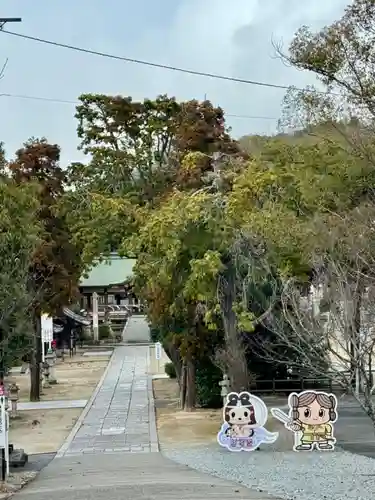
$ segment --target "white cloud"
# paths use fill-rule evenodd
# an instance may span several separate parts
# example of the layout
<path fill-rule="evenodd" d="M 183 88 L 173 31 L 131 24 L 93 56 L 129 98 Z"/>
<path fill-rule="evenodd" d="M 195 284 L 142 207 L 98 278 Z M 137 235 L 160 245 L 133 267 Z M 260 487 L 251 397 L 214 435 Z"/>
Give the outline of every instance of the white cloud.
<path fill-rule="evenodd" d="M 168 43 L 162 59 L 189 68 L 248 79 L 285 85 L 293 84 L 299 86 L 304 86 L 312 81 L 311 75 L 288 68 L 276 58 L 272 44 L 272 38 L 283 40 L 286 46 L 297 29 L 303 24 L 311 25 L 317 29 L 339 17 L 346 4 L 346 0 L 332 0 L 324 3 L 320 0 L 312 0 L 308 3 L 297 0 L 237 0 L 235 6 L 226 0 L 185 0 L 180 6 L 168 30 Z M 159 76 L 155 84 L 160 88 L 165 88 L 171 93 L 177 93 L 181 96 L 203 98 L 204 94 L 220 105 L 230 114 L 235 114 L 280 117 L 280 104 L 284 94 L 284 90 L 270 89 L 242 84 L 211 80 L 166 72 Z M 276 121 L 258 120 L 230 119 L 234 132 L 238 135 L 250 132 L 269 132 L 275 129 Z"/>

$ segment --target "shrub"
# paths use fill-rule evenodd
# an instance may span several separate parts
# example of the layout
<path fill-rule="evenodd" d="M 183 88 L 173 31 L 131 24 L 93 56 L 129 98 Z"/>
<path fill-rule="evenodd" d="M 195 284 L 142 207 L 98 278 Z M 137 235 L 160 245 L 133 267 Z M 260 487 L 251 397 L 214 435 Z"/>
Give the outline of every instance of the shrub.
<path fill-rule="evenodd" d="M 176 379 L 177 377 L 176 371 L 174 366 L 173 363 L 170 362 L 165 364 L 165 373 L 172 379 Z"/>
<path fill-rule="evenodd" d="M 222 408 L 222 403 L 221 388 L 219 384 L 223 377 L 221 370 L 213 364 L 209 358 L 204 358 L 198 362 L 196 366 L 196 380 L 197 402 L 201 407 L 208 408 Z"/>
<path fill-rule="evenodd" d="M 99 339 L 108 339 L 111 335 L 111 329 L 109 325 L 104 324 L 99 326 Z"/>
<path fill-rule="evenodd" d="M 77 342 L 81 344 L 88 344 L 91 342 L 92 344 L 93 336 L 89 329 L 84 328 L 80 330 L 77 338 Z"/>

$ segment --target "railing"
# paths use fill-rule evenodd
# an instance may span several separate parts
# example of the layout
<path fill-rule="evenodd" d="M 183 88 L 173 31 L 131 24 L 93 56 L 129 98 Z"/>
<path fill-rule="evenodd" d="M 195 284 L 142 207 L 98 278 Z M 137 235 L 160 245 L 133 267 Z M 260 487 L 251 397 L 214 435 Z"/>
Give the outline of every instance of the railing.
<path fill-rule="evenodd" d="M 293 392 L 301 392 L 308 389 L 315 390 L 320 390 L 334 393 L 343 391 L 342 387 L 329 378 L 305 378 L 295 379 L 292 378 L 288 379 L 257 380 L 250 389 L 252 393 L 267 394 L 287 394 Z"/>
<path fill-rule="evenodd" d="M 105 312 L 106 308 L 107 307 L 109 318 L 117 319 L 122 319 L 126 318 L 131 315 L 132 311 L 130 307 L 126 305 L 110 305 L 106 306 L 100 305 L 98 307 L 98 316 L 102 318 L 103 317 L 105 316 Z M 92 321 L 92 311 L 88 311 L 88 316 Z"/>

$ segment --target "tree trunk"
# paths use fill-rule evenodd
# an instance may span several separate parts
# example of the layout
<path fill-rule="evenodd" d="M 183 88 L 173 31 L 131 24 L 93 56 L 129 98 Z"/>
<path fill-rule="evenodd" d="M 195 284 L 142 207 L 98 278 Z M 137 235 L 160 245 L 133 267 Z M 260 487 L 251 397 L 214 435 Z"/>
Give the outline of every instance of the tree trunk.
<path fill-rule="evenodd" d="M 237 328 L 237 318 L 233 308 L 236 298 L 236 286 L 234 273 L 228 269 L 228 275 L 222 291 L 221 304 L 221 308 L 225 335 L 227 372 L 230 380 L 232 390 L 238 392 L 249 389 L 249 379 L 244 345 Z"/>
<path fill-rule="evenodd" d="M 33 322 L 34 328 L 33 343 L 30 362 L 30 400 L 35 402 L 40 401 L 40 384 L 41 376 L 40 369 L 42 357 L 41 329 L 41 321 L 40 316 L 36 312 Z"/>
<path fill-rule="evenodd" d="M 180 401 L 181 409 L 185 408 L 187 392 L 187 368 L 186 363 L 183 363 L 180 381 Z"/>
<path fill-rule="evenodd" d="M 362 282 L 358 283 L 356 292 L 353 292 L 353 298 L 356 294 L 355 308 L 353 312 L 353 320 L 350 326 L 350 357 L 351 373 L 352 385 L 357 394 L 358 395 L 361 384 L 360 377 L 363 360 L 361 357 L 360 333 L 361 323 L 362 296 L 364 287 Z"/>
<path fill-rule="evenodd" d="M 165 343 L 163 347 L 167 355 L 170 359 L 174 366 L 176 371 L 176 376 L 179 384 L 181 387 L 182 373 L 182 362 L 178 348 L 177 348 L 171 343 Z"/>
<path fill-rule="evenodd" d="M 186 364 L 186 395 L 184 409 L 186 411 L 191 411 L 195 409 L 196 403 L 196 391 L 195 368 L 194 361 L 190 360 Z"/>

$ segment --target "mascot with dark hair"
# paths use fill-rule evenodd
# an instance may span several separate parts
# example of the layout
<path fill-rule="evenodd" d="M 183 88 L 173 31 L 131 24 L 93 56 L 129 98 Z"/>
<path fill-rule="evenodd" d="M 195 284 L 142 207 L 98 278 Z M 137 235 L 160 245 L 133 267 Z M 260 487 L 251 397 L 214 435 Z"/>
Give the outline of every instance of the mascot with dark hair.
<path fill-rule="evenodd" d="M 226 403 L 223 410 L 223 418 L 224 422 L 217 437 L 218 443 L 231 451 L 251 451 L 255 450 L 263 443 L 274 443 L 278 437 L 278 433 L 272 433 L 263 428 L 267 421 L 268 415 L 267 407 L 261 399 L 247 392 L 236 393 L 232 392 L 227 395 Z"/>

